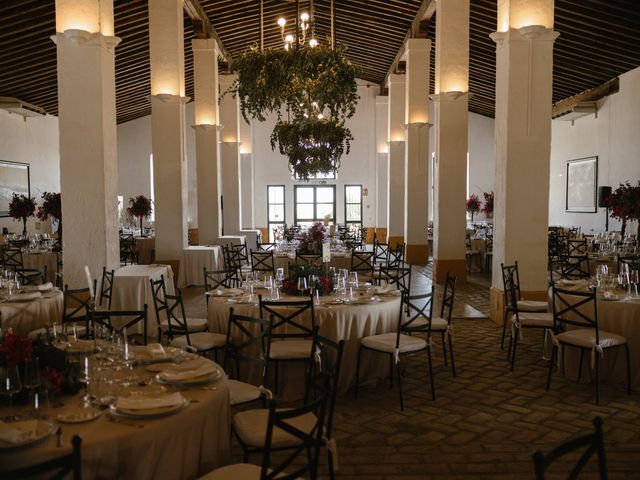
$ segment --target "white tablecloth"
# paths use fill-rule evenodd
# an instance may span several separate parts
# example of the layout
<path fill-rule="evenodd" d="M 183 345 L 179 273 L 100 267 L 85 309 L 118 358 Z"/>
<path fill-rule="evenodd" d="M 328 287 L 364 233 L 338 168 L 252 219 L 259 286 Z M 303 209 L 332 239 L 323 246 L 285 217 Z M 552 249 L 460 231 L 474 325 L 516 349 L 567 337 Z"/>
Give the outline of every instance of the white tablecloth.
<path fill-rule="evenodd" d="M 192 246 L 183 250 L 180 257 L 180 266 L 178 278 L 178 287 L 182 288 L 191 285 L 203 285 L 204 279 L 203 269 L 212 270 L 222 270 L 224 263 L 221 246 L 212 245 L 210 246 Z"/>
<path fill-rule="evenodd" d="M 246 244 L 246 235 L 225 235 L 219 237 L 218 242 L 219 245 L 226 245 L 230 244 L 235 245 L 239 245 Z"/>
<path fill-rule="evenodd" d="M 23 264 L 26 269 L 36 269 L 42 271 L 46 264 L 47 269 L 47 276 L 46 280 L 54 284 L 56 280 L 57 264 L 57 254 L 54 252 L 41 252 L 37 253 L 27 253 L 23 254 Z"/>
<path fill-rule="evenodd" d="M 71 439 L 76 433 L 82 437 L 82 478 L 91 479 L 151 480 L 158 479 L 195 479 L 214 469 L 229 463 L 230 447 L 230 408 L 228 388 L 224 380 L 220 380 L 215 385 L 216 390 L 195 388 L 183 392 L 184 396 L 194 401 L 183 410 L 170 416 L 146 420 L 134 420 L 126 419 L 121 423 L 110 422 L 105 411 L 99 419 L 87 423 L 62 425 L 64 450 L 56 447 L 56 434 L 41 443 L 30 447 L 0 452 L 0 473 L 7 468 L 15 469 L 56 457 L 70 450 Z M 64 397 L 64 404 L 72 403 L 77 399 Z M 55 408 L 51 413 L 55 416 L 61 411 Z M 131 424 L 143 425 L 141 428 L 132 427 Z"/>
<path fill-rule="evenodd" d="M 142 310 L 145 303 L 148 307 L 147 330 L 150 342 L 157 335 L 157 317 L 155 311 L 152 290 L 150 280 L 158 281 L 163 274 L 168 295 L 175 292 L 171 265 L 153 265 L 131 265 L 119 268 L 115 272 L 115 276 L 113 286 L 111 310 Z M 136 333 L 143 333 L 143 325 L 139 325 Z"/>
<path fill-rule="evenodd" d="M 401 297 L 381 297 L 381 302 L 372 304 L 325 306 L 316 308 L 314 312 L 316 323 L 320 328 L 319 334 L 335 341 L 344 339 L 345 343 L 338 392 L 343 395 L 355 382 L 356 364 L 360 339 L 366 336 L 391 332 L 396 330 L 400 306 Z M 229 308 L 233 307 L 236 314 L 259 317 L 259 305 L 233 304 L 219 298 L 211 298 L 208 304 L 208 320 L 210 332 L 226 333 L 228 325 Z M 360 375 L 360 383 L 371 382 L 389 375 L 389 356 L 370 354 L 366 351 L 362 356 Z M 290 382 L 285 385 L 281 396 L 291 399 L 299 395 L 299 385 L 291 387 Z M 291 378 L 281 372 L 280 379 Z M 251 381 L 259 383 L 260 378 L 252 378 Z"/>
<path fill-rule="evenodd" d="M 0 318 L 3 329 L 11 327 L 15 333 L 25 336 L 31 331 L 35 330 L 54 323 L 58 323 L 62 320 L 63 300 L 63 293 L 60 291 L 48 298 L 42 298 L 27 302 L 6 302 L 0 303 Z"/>
<path fill-rule="evenodd" d="M 254 251 L 258 249 L 258 238 L 261 234 L 261 231 L 257 229 L 243 229 L 238 234 L 246 236 L 246 243 L 249 250 L 253 249 Z"/>

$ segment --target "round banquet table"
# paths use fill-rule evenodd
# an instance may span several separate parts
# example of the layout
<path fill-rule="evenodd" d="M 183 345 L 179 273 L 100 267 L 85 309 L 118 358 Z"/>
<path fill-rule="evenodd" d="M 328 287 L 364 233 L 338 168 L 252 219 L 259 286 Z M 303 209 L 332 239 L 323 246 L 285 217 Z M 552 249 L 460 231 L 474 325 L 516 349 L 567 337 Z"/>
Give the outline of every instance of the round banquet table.
<path fill-rule="evenodd" d="M 350 270 L 351 266 L 351 254 L 346 254 L 342 255 L 338 254 L 331 254 L 331 259 L 328 266 L 338 269 L 345 269 Z M 291 257 L 286 254 L 275 253 L 274 256 L 274 269 L 283 268 L 286 276 L 288 276 L 288 269 L 289 263 L 296 263 L 296 256 Z"/>
<path fill-rule="evenodd" d="M 370 304 L 326 305 L 314 307 L 314 316 L 320 335 L 335 341 L 345 340 L 345 344 L 338 387 L 338 394 L 345 394 L 355 382 L 357 356 L 361 337 L 396 331 L 401 300 L 400 296 L 380 296 L 380 302 Z M 226 333 L 228 326 L 229 308 L 233 307 L 236 314 L 259 317 L 259 308 L 258 304 L 243 304 L 231 303 L 223 298 L 210 297 L 208 305 L 208 318 L 209 330 L 213 332 Z M 389 364 L 387 356 L 364 353 L 361 358 L 360 384 L 374 382 L 389 375 Z M 280 379 L 289 379 L 285 384 L 279 386 L 279 396 L 288 399 L 299 398 L 302 392 L 301 388 L 304 384 L 300 373 L 289 374 L 281 370 Z M 257 385 L 262 381 L 255 372 L 248 380 Z M 307 316 L 304 320 L 308 325 L 310 320 Z M 281 369 L 288 367 L 281 365 Z"/>
<path fill-rule="evenodd" d="M 62 318 L 63 302 L 63 293 L 60 291 L 56 291 L 34 300 L 23 302 L 10 302 L 0 300 L 0 313 L 1 327 L 5 329 L 9 327 L 13 329 L 14 333 L 25 336 L 31 331 L 60 322 Z"/>
<path fill-rule="evenodd" d="M 47 268 L 47 276 L 45 280 L 55 284 L 56 280 L 56 274 L 58 270 L 58 255 L 54 252 L 32 252 L 23 254 L 23 264 L 26 269 L 36 269 L 42 271 L 45 265 Z"/>
<path fill-rule="evenodd" d="M 35 445 L 7 450 L 0 450 L 0 479 L 4 469 L 14 469 L 44 461 L 70 451 L 71 439 L 76 434 L 82 438 L 81 456 L 83 479 L 122 479 L 149 480 L 162 478 L 173 479 L 194 479 L 229 462 L 230 448 L 230 409 L 229 392 L 224 377 L 212 386 L 182 390 L 182 395 L 191 400 L 191 404 L 181 411 L 165 417 L 142 420 L 134 419 L 113 419 L 106 411 L 97 420 L 76 424 L 60 424 L 63 432 L 62 441 L 64 449 L 57 447 L 56 435 L 52 435 L 44 441 Z M 79 397 L 64 396 L 61 400 L 65 405 L 52 408 L 49 412 L 53 420 L 65 408 L 80 403 Z M 15 413 L 20 413 L 17 407 Z"/>

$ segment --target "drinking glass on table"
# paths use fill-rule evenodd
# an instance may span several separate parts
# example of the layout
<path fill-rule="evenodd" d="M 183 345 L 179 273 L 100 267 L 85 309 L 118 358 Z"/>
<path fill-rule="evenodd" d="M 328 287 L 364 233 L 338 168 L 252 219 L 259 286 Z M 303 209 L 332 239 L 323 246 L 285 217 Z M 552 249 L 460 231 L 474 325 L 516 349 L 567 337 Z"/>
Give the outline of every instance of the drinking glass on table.
<path fill-rule="evenodd" d="M 15 366 L 0 366 L 0 396 L 7 396 L 9 399 L 9 406 L 8 415 L 9 419 L 13 419 L 13 395 L 21 391 L 22 389 L 22 385 L 20 376 L 18 366 L 14 365 Z"/>

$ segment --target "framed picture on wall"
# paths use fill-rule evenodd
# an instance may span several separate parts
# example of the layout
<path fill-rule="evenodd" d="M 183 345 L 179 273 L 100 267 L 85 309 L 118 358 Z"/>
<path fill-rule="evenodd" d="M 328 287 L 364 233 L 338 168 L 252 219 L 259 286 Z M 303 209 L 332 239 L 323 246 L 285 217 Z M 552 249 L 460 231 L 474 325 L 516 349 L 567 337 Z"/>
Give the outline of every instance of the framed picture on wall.
<path fill-rule="evenodd" d="M 30 168 L 29 164 L 0 160 L 0 217 L 9 217 L 9 206 L 13 193 L 22 194 L 26 196 L 30 196 Z"/>
<path fill-rule="evenodd" d="M 566 186 L 566 211 L 580 213 L 597 213 L 597 168 L 598 156 L 567 161 Z"/>

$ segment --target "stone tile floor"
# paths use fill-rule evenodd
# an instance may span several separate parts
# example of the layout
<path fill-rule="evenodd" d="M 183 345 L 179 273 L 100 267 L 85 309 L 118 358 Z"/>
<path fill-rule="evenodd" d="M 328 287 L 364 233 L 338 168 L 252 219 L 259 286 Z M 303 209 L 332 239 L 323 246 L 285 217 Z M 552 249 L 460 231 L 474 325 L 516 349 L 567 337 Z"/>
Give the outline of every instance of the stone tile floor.
<path fill-rule="evenodd" d="M 627 396 L 623 385 L 601 384 L 601 406 L 594 405 L 592 383 L 578 383 L 555 376 L 549 393 L 544 390 L 548 365 L 541 357 L 542 345 L 539 335 L 526 334 L 519 350 L 515 371 L 510 373 L 506 360 L 506 351 L 499 348 L 500 328 L 488 319 L 488 276 L 474 274 L 466 285 L 458 287 L 455 311 L 455 348 L 457 375 L 455 379 L 443 363 L 439 341 L 437 341 L 434 368 L 437 400 L 431 400 L 426 364 L 417 356 L 407 361 L 404 378 L 405 410 L 400 412 L 397 387 L 390 389 L 387 382 L 361 389 L 360 399 L 356 400 L 350 395 L 338 398 L 334 426 L 339 455 L 338 479 L 510 479 L 533 478 L 532 452 L 536 449 L 546 451 L 570 437 L 591 431 L 594 415 L 603 417 L 608 467 L 610 478 L 640 479 L 640 391 Z M 185 292 L 188 310 L 193 314 L 204 314 L 203 289 L 190 288 Z M 412 280 L 412 290 L 416 292 L 430 287 L 429 268 L 424 268 Z M 558 464 L 550 478 L 565 478 L 572 465 L 569 460 Z M 232 461 L 241 461 L 240 448 L 234 443 Z M 585 478 L 594 478 L 594 463 L 590 462 Z M 323 463 L 321 475 L 327 479 L 326 470 Z"/>

